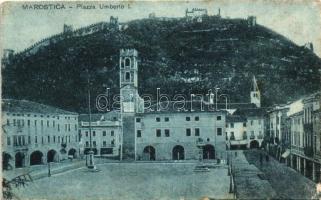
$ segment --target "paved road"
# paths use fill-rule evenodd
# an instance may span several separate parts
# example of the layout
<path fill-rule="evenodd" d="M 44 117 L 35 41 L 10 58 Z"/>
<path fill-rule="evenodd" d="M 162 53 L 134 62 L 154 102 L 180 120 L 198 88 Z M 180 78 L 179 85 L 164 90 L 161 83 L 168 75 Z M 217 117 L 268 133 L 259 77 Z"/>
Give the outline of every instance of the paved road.
<path fill-rule="evenodd" d="M 119 199 L 137 199 L 141 200 L 146 199 L 168 199 L 172 200 L 179 199 L 200 199 L 203 197 L 208 197 L 217 199 L 230 198 L 229 189 L 229 179 L 226 166 L 212 169 L 208 172 L 194 172 L 193 170 L 197 163 L 112 163 L 97 165 L 101 172 L 90 172 L 84 168 L 78 169 L 44 178 L 35 181 L 25 188 L 15 190 L 15 194 L 24 199 Z"/>
<path fill-rule="evenodd" d="M 276 194 L 270 183 L 266 180 L 262 179 L 262 172 L 255 166 L 249 163 L 243 153 L 240 149 L 239 151 L 231 151 L 229 152 L 232 163 L 232 168 L 236 187 L 235 190 L 237 199 L 271 199 L 276 198 Z"/>
<path fill-rule="evenodd" d="M 256 150 L 250 150 L 246 151 L 243 151 L 248 161 L 253 164 L 261 170 L 266 178 L 271 184 L 271 185 L 277 194 L 277 198 L 288 199 L 310 199 L 315 196 L 316 190 L 316 184 L 299 173 L 283 164 L 280 163 L 271 157 L 270 156 L 269 162 L 264 161 L 262 166 L 260 165 L 259 156 L 262 151 Z"/>

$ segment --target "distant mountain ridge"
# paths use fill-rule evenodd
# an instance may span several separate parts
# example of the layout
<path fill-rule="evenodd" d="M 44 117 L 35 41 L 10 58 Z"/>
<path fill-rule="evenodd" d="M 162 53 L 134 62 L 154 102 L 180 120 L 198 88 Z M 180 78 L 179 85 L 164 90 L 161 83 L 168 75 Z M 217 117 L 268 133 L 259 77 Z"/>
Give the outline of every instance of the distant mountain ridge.
<path fill-rule="evenodd" d="M 63 34 L 51 38 L 44 45 L 40 45 L 31 53 L 23 53 L 14 55 L 3 69 L 3 94 L 4 98 L 27 99 L 73 111 L 82 112 L 86 111 L 87 91 L 87 69 L 91 78 L 91 90 L 93 97 L 106 91 L 106 87 L 110 88 L 110 95 L 119 93 L 118 65 L 119 49 L 124 48 L 136 48 L 139 54 L 139 93 L 156 95 L 156 88 L 161 88 L 161 92 L 171 95 L 181 93 L 190 97 L 190 93 L 205 94 L 217 85 L 221 88 L 219 92 L 229 94 L 231 102 L 249 102 L 252 76 L 256 75 L 262 95 L 263 105 L 267 106 L 277 103 L 283 103 L 320 89 L 320 78 L 321 60 L 311 50 L 297 45 L 286 38 L 263 26 L 256 24 L 251 24 L 245 19 L 227 19 L 216 16 L 205 16 L 201 22 L 187 20 L 183 18 L 153 18 L 135 20 L 119 25 L 117 17 L 110 23 L 96 23 L 100 26 L 93 25 L 86 29 L 80 29 L 74 31 L 67 27 Z M 92 102 L 94 106 L 95 97 Z"/>

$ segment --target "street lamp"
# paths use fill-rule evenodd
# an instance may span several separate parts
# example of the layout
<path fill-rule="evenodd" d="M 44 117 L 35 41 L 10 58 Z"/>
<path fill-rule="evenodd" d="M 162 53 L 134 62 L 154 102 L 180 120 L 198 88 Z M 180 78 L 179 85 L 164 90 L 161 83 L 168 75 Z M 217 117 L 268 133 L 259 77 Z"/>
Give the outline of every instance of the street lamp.
<path fill-rule="evenodd" d="M 94 153 L 92 147 L 92 139 L 91 122 L 91 108 L 90 103 L 91 97 L 90 90 L 90 86 L 89 73 L 87 68 L 87 73 L 88 77 L 87 75 L 88 89 L 88 105 L 89 121 L 89 128 L 90 144 L 90 149 L 88 153 L 89 157 L 89 164 L 88 162 L 87 166 L 89 169 L 93 169 L 96 170 L 96 166 L 94 162 Z"/>

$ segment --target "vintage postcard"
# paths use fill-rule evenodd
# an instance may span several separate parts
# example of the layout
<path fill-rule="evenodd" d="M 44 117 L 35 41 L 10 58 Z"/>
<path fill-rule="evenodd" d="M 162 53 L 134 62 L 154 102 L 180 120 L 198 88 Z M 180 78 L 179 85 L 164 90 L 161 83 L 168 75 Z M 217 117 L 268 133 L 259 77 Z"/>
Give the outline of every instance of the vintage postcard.
<path fill-rule="evenodd" d="M 321 90 L 321 2 L 316 0 L 269 1 L 265 0 L 239 0 L 178 1 L 3 1 L 0 6 L 1 107 L 1 139 L 2 193 L 3 199 L 28 199 L 69 200 L 73 199 L 106 200 L 178 200 L 243 199 L 321 199 Z"/>

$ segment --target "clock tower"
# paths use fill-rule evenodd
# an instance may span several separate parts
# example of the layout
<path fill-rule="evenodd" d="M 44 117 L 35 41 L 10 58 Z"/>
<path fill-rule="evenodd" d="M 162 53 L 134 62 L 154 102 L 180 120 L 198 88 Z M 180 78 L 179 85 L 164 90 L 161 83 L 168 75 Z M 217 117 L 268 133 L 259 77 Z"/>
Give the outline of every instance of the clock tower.
<path fill-rule="evenodd" d="M 143 102 L 138 93 L 138 64 L 137 60 L 139 55 L 135 49 L 120 49 L 120 59 L 119 63 L 120 71 L 120 96 L 121 108 L 122 130 L 122 159 L 133 160 L 135 159 L 135 123 L 135 115 L 139 112 L 143 112 Z"/>

